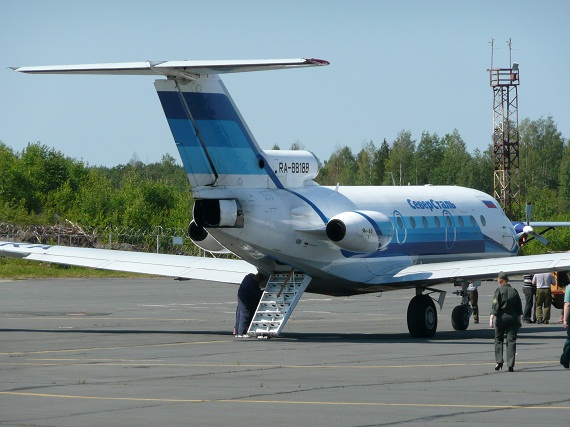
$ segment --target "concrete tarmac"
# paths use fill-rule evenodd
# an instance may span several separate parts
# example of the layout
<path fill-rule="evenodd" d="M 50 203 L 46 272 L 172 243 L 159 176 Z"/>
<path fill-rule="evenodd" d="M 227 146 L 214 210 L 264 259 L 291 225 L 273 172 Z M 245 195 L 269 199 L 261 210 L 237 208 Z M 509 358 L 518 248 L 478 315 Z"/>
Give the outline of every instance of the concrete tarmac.
<path fill-rule="evenodd" d="M 558 321 L 560 310 L 553 308 L 550 325 L 524 325 L 519 334 L 515 372 L 494 372 L 493 331 L 488 328 L 488 313 L 496 283 L 486 282 L 480 287 L 481 324 L 472 324 L 467 331 L 453 331 L 449 318 L 460 297 L 451 294 L 453 286 L 442 287 L 449 291 L 442 311 L 438 311 L 438 333 L 431 339 L 412 339 L 407 332 L 406 311 L 413 289 L 344 299 L 311 294 L 304 294 L 281 338 L 266 340 L 233 338 L 232 331 L 234 325 L 237 286 L 197 281 L 180 282 L 166 279 L 45 280 L 0 281 L 0 426 L 276 426 L 287 425 L 332 426 L 449 425 L 485 426 L 499 422 L 502 426 L 568 425 L 570 417 L 570 373 L 558 363 L 566 334 Z M 520 280 L 512 284 L 520 291 Z"/>

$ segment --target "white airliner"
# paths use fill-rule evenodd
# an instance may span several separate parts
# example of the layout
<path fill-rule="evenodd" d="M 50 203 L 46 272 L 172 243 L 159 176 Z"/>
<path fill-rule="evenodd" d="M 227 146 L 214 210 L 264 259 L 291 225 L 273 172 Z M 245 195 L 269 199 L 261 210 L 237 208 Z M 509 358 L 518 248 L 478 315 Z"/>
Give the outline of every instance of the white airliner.
<path fill-rule="evenodd" d="M 189 234 L 195 244 L 210 252 L 232 252 L 242 260 L 220 259 L 4 242 L 0 242 L 0 254 L 32 260 L 184 278 L 239 283 L 247 273 L 259 270 L 267 274 L 270 278 L 249 331 L 251 336 L 275 336 L 279 334 L 304 291 L 335 296 L 342 296 L 414 288 L 416 292 L 409 305 L 407 316 L 408 328 L 413 337 L 432 337 L 437 329 L 437 311 L 432 296 L 442 306 L 446 293 L 434 287 L 449 282 L 461 287 L 462 302 L 451 312 L 454 329 L 466 330 L 472 311 L 465 292 L 469 280 L 495 278 L 500 271 L 515 274 L 570 269 L 570 253 L 516 257 L 522 236 L 540 237 L 531 226 L 570 226 L 570 223 L 517 223 L 520 230 L 507 218 L 496 200 L 481 191 L 453 186 L 432 186 L 326 187 L 317 184 L 318 162 L 308 151 L 261 150 L 221 80 L 219 74 L 329 65 L 327 61 L 314 59 L 240 61 L 181 61 L 93 64 L 14 68 L 19 72 L 34 74 L 56 73 L 136 75 L 161 75 L 165 77 L 155 81 L 155 86 L 190 182 L 195 200 Z"/>

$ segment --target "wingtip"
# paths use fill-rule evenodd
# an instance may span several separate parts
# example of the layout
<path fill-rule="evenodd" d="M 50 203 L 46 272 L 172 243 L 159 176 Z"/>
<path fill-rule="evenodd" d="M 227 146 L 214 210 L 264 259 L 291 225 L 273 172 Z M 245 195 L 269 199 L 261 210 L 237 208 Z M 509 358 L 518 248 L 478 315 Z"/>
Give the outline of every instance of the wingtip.
<path fill-rule="evenodd" d="M 323 66 L 330 65 L 330 62 L 325 60 L 315 58 L 311 58 L 306 60 L 308 61 L 308 62 L 315 65 Z"/>

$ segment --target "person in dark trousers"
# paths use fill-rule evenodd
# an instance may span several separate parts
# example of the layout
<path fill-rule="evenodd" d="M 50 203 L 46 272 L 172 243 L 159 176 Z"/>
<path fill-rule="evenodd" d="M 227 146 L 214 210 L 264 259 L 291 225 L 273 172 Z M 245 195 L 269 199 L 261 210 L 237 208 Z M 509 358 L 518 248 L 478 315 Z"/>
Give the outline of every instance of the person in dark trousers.
<path fill-rule="evenodd" d="M 551 291 L 551 285 L 556 283 L 554 277 L 551 273 L 540 273 L 534 275 L 532 282 L 536 287 L 536 321 L 538 324 L 542 323 L 547 324 L 549 323 L 552 300 Z"/>
<path fill-rule="evenodd" d="M 244 277 L 239 287 L 237 295 L 238 303 L 236 314 L 236 321 L 234 330 L 236 337 L 243 338 L 250 337 L 247 333 L 252 320 L 263 293 L 260 287 L 260 285 L 266 277 L 260 273 L 255 274 L 251 273 Z"/>
<path fill-rule="evenodd" d="M 536 294 L 536 285 L 532 283 L 533 279 L 533 274 L 523 275 L 523 288 L 522 288 L 525 299 L 525 304 L 523 314 L 523 322 L 528 323 L 535 323 L 536 321 L 535 311 L 533 310 L 534 302 Z"/>
<path fill-rule="evenodd" d="M 566 286 L 564 301 L 564 305 L 563 326 L 567 333 L 567 338 L 563 348 L 563 352 L 561 356 L 560 361 L 564 368 L 569 369 L 570 367 L 570 329 L 569 325 L 570 321 L 570 285 Z"/>
<path fill-rule="evenodd" d="M 499 286 L 494 294 L 490 318 L 490 327 L 495 327 L 495 355 L 496 363 L 495 370 L 497 371 L 502 369 L 504 361 L 503 356 L 503 345 L 505 333 L 507 336 L 507 363 L 509 372 L 513 372 L 515 363 L 517 333 L 521 325 L 521 318 L 523 313 L 521 300 L 517 290 L 510 286 L 508 276 L 503 272 L 499 272 L 498 279 Z"/>
<path fill-rule="evenodd" d="M 478 296 L 478 288 L 481 283 L 479 280 L 470 281 L 467 289 L 471 306 L 473 310 L 473 315 L 474 323 L 478 324 L 479 322 Z"/>

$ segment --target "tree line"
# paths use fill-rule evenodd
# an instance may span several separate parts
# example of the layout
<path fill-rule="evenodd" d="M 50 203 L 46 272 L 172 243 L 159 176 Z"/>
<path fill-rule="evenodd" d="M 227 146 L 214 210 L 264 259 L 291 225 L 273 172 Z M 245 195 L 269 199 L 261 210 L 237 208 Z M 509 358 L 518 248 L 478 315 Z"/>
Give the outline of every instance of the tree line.
<path fill-rule="evenodd" d="M 39 143 L 31 143 L 19 153 L 0 141 L 0 222 L 19 224 L 56 224 L 67 220 L 73 223 L 103 229 L 109 225 L 139 228 L 151 228 L 159 225 L 165 228 L 186 228 L 191 220 L 193 201 L 185 171 L 172 156 L 165 154 L 160 162 L 145 164 L 134 158 L 127 164 L 113 167 L 90 166 L 82 161 L 67 157 L 62 153 Z M 329 158 L 323 162 L 316 181 L 323 185 L 459 185 L 478 189 L 492 195 L 494 160 L 492 143 L 485 151 L 468 152 L 465 143 L 457 130 L 442 136 L 424 131 L 417 142 L 409 131 L 403 129 L 390 144 L 384 139 L 378 146 L 371 140 L 355 155 L 348 146 L 337 146 Z M 519 126 L 520 133 L 519 178 L 522 206 L 517 219 L 524 219 L 524 201 L 532 200 L 534 220 L 570 220 L 570 145 L 558 130 L 552 116 L 536 120 L 524 119 Z M 557 229 L 556 234 L 562 236 L 552 241 L 558 250 L 567 250 L 570 246 L 570 235 Z M 301 143 L 295 142 L 291 148 L 296 149 L 304 148 Z"/>
<path fill-rule="evenodd" d="M 187 227 L 193 204 L 190 188 L 185 172 L 171 155 L 164 155 L 161 161 L 146 165 L 136 160 L 112 168 L 89 166 L 81 161 L 67 157 L 60 152 L 39 143 L 31 143 L 21 152 L 17 153 L 5 144 L 0 142 L 0 167 L 2 178 L 0 182 L 0 222 L 9 222 L 17 224 L 52 224 L 68 220 L 74 223 L 102 228 L 112 225 L 139 228 L 149 228 L 159 225 L 172 228 Z"/>
<path fill-rule="evenodd" d="M 472 154 L 468 152 L 464 141 L 457 130 L 443 136 L 423 132 L 419 141 L 413 139 L 410 131 L 402 130 L 390 145 L 385 139 L 378 147 L 370 140 L 355 156 L 348 146 L 337 147 L 320 170 L 318 180 L 321 184 L 330 185 L 424 185 L 457 185 L 478 189 L 492 195 L 494 190 L 494 155 L 492 142 L 485 151 L 476 149 Z M 527 200 L 531 201 L 541 219 L 553 219 L 568 212 L 570 208 L 570 145 L 558 129 L 552 117 L 535 120 L 525 119 L 519 124 L 519 172 L 514 178 L 519 185 L 521 205 L 515 219 L 524 219 L 524 205 Z"/>

